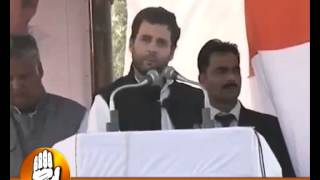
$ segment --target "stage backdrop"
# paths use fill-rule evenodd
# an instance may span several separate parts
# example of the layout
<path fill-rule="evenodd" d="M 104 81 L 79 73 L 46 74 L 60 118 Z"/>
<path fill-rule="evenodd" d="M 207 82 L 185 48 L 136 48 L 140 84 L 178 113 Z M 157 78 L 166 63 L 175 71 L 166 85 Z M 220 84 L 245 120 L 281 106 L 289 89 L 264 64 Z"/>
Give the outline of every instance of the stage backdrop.
<path fill-rule="evenodd" d="M 40 57 L 43 65 L 44 71 L 43 83 L 48 91 L 57 94 L 70 98 L 78 102 L 87 107 L 90 107 L 91 103 L 91 79 L 90 54 L 89 13 L 88 0 L 39 0 L 39 2 L 35 16 L 31 20 L 29 26 L 29 31 L 37 40 L 40 52 Z"/>

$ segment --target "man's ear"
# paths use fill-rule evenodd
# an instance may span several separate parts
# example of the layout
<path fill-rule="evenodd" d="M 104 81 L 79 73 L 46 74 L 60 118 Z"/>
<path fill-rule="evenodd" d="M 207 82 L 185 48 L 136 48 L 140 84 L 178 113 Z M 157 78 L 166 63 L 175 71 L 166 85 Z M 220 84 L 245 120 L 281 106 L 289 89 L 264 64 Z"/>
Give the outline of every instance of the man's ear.
<path fill-rule="evenodd" d="M 205 73 L 200 73 L 198 77 L 199 83 L 205 88 L 206 88 L 207 82 L 207 75 L 206 77 Z"/>
<path fill-rule="evenodd" d="M 41 77 L 39 78 L 42 78 L 44 74 L 43 68 L 41 62 L 38 62 L 36 66 L 36 70 L 37 74 Z"/>
<path fill-rule="evenodd" d="M 131 53 L 132 51 L 132 49 L 134 45 L 134 41 L 135 40 L 131 39 L 129 41 L 129 49 Z"/>
<path fill-rule="evenodd" d="M 169 57 L 170 61 L 173 59 L 176 48 L 176 46 L 175 46 L 171 48 L 170 56 Z"/>

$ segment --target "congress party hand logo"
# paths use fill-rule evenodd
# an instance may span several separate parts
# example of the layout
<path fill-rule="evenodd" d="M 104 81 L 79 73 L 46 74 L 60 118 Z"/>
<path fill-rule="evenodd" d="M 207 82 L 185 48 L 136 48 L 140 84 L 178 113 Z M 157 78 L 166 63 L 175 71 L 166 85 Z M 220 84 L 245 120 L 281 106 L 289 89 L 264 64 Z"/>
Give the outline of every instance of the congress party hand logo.
<path fill-rule="evenodd" d="M 70 175 L 69 166 L 66 160 L 62 154 L 56 150 L 51 148 L 38 148 L 33 151 L 27 156 L 22 165 L 20 171 L 20 176 L 21 180 L 31 180 L 29 179 L 36 180 L 70 180 Z"/>
<path fill-rule="evenodd" d="M 53 160 L 52 162 L 53 157 L 51 152 L 48 152 L 47 150 L 43 150 L 45 151 L 41 152 L 36 156 L 35 157 L 33 163 L 33 172 L 32 179 L 35 180 L 59 180 L 60 174 L 60 168 L 59 166 L 55 167 L 53 165 Z"/>

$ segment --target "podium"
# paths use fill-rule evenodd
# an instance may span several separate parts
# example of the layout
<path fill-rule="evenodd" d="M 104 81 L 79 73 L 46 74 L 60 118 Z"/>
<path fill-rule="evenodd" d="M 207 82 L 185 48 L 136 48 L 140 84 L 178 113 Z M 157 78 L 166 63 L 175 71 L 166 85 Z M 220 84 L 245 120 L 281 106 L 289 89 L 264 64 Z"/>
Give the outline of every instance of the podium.
<path fill-rule="evenodd" d="M 276 158 L 263 137 L 255 132 L 253 128 L 247 127 L 231 127 L 229 128 L 197 129 L 185 130 L 147 131 L 114 132 L 77 134 L 67 139 L 57 143 L 52 147 L 63 153 L 69 164 L 72 177 L 261 177 L 265 175 L 268 177 L 282 177 L 281 168 Z"/>

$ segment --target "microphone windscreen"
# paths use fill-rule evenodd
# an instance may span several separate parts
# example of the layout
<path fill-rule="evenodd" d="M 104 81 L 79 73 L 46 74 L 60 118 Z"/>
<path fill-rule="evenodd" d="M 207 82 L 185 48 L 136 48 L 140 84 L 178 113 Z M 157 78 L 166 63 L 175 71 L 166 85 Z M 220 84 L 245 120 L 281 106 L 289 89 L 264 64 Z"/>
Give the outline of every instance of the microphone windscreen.
<path fill-rule="evenodd" d="M 148 84 L 152 83 L 156 81 L 158 81 L 159 77 L 160 79 L 159 73 L 155 70 L 151 69 L 153 70 L 149 70 L 146 75 L 147 81 L 148 79 Z"/>
<path fill-rule="evenodd" d="M 163 70 L 162 75 L 164 77 L 168 80 L 174 79 L 172 80 L 175 80 L 177 78 L 178 74 L 174 68 L 170 66 L 168 66 Z"/>

